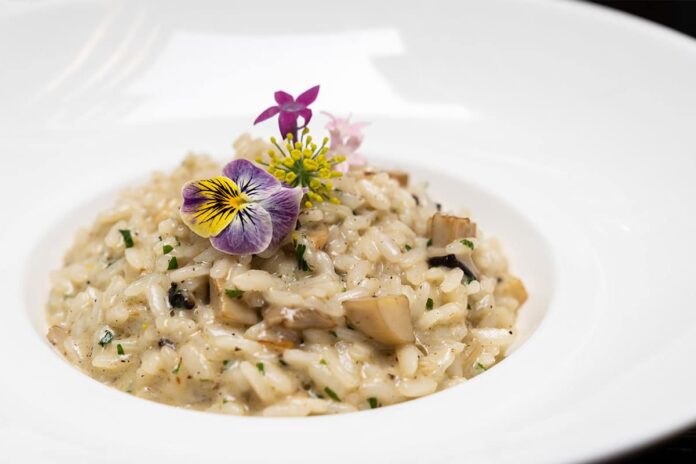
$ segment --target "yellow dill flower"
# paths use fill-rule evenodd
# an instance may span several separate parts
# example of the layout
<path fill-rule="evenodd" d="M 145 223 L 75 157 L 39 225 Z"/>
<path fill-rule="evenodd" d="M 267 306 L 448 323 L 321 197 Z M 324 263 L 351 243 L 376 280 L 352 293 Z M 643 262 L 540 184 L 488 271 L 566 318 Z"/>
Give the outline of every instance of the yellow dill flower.
<path fill-rule="evenodd" d="M 327 179 L 340 177 L 341 173 L 332 170 L 335 165 L 341 162 L 346 158 L 334 157 L 327 159 L 329 137 L 323 137 L 321 146 L 317 146 L 308 129 L 304 128 L 296 139 L 290 133 L 281 141 L 272 136 L 270 140 L 274 147 L 266 152 L 266 158 L 260 157 L 256 159 L 257 163 L 263 165 L 270 174 L 291 187 L 305 187 L 307 191 L 305 198 L 304 206 L 310 208 L 325 201 L 338 204 L 339 200 L 332 194 L 334 187 L 333 183 L 327 181 Z"/>

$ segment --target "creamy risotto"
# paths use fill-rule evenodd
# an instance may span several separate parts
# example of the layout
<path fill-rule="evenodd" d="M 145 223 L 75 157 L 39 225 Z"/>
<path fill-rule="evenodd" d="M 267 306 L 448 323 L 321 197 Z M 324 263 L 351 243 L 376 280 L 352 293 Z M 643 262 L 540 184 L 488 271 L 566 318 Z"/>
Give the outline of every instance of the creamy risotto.
<path fill-rule="evenodd" d="M 515 315 L 528 296 L 521 281 L 509 273 L 507 262 L 496 240 L 485 237 L 467 211 L 454 211 L 430 200 L 425 185 L 411 182 L 408 173 L 375 169 L 359 152 L 366 124 L 328 115 L 327 137 L 315 142 L 308 127 L 320 86 L 315 86 L 295 97 L 281 90 L 274 94 L 276 104 L 263 111 L 253 124 L 277 117 L 281 140 L 271 137 L 269 143 L 244 135 L 235 143 L 236 157 L 224 166 L 205 156 L 189 156 L 174 173 L 154 175 L 146 185 L 123 192 L 113 208 L 99 214 L 91 228 L 80 232 L 61 269 L 54 273 L 48 305 L 48 340 L 71 362 L 95 379 L 136 396 L 186 408 L 236 415 L 303 416 L 373 409 L 427 395 L 477 376 L 501 360 L 514 337 Z"/>
<path fill-rule="evenodd" d="M 518 308 L 527 298 L 521 281 L 509 273 L 506 259 L 495 239 L 486 237 L 464 211 L 453 212 L 428 198 L 425 185 L 410 185 L 407 174 L 355 167 L 334 183 L 341 204 L 323 202 L 301 211 L 294 232 L 274 250 L 258 255 L 229 256 L 212 247 L 210 241 L 194 234 L 180 219 L 181 186 L 195 178 L 214 177 L 221 167 L 208 157 L 190 156 L 172 174 L 155 174 L 148 185 L 124 192 L 114 207 L 101 213 L 90 228 L 80 231 L 60 270 L 52 274 L 53 285 L 48 306 L 48 339 L 67 359 L 95 379 L 136 396 L 181 407 L 238 415 L 299 416 L 356 411 L 384 406 L 427 395 L 477 376 L 498 362 L 515 336 L 513 328 Z M 267 146 L 245 136 L 237 145 L 240 156 L 253 158 Z"/>

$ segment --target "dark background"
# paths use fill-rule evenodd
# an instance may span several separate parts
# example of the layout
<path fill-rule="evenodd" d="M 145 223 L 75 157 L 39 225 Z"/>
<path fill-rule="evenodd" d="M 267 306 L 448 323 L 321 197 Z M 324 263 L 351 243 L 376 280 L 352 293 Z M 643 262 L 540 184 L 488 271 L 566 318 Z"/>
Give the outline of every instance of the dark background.
<path fill-rule="evenodd" d="M 592 0 L 590 2 L 626 12 L 663 25 L 692 37 L 696 38 L 696 1 L 688 0 L 675 1 L 671 0 L 653 0 L 649 1 L 639 0 L 607 1 L 598 1 Z M 689 430 L 649 447 L 611 461 L 610 464 L 639 463 L 637 464 L 658 463 L 696 463 L 696 426 Z"/>

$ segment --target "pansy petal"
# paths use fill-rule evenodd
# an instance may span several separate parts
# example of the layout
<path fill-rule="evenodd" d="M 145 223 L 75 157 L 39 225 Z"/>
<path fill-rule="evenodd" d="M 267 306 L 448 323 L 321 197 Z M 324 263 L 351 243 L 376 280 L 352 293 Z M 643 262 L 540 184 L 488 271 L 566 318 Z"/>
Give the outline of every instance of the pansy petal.
<path fill-rule="evenodd" d="M 191 182 L 185 185 L 182 191 L 183 203 L 180 212 L 183 221 L 198 235 L 205 238 L 217 235 L 230 224 L 240 207 L 245 201 L 244 195 L 240 193 L 238 186 L 229 178 L 220 176 L 215 178 Z"/>
<path fill-rule="evenodd" d="M 289 132 L 296 136 L 297 128 L 297 113 L 281 112 L 279 118 L 278 117 L 279 129 L 282 137 L 285 138 Z"/>
<path fill-rule="evenodd" d="M 295 101 L 304 105 L 307 106 L 314 102 L 318 95 L 320 88 L 319 84 L 311 88 L 299 95 Z"/>
<path fill-rule="evenodd" d="M 294 98 L 289 94 L 283 91 L 276 91 L 274 95 L 275 100 L 279 106 L 280 105 L 291 103 L 294 102 Z"/>
<path fill-rule="evenodd" d="M 211 238 L 211 243 L 213 247 L 222 252 L 227 254 L 240 255 L 260 253 L 268 247 L 273 235 L 273 227 L 270 214 L 263 207 L 258 204 L 252 203 L 248 203 L 241 208 L 229 225 L 217 236 Z"/>
<path fill-rule="evenodd" d="M 306 108 L 298 111 L 297 113 L 304 119 L 304 124 L 300 127 L 303 128 L 307 126 L 307 125 L 310 121 L 312 117 L 312 112 L 310 109 Z"/>
<path fill-rule="evenodd" d="M 281 187 L 280 183 L 276 178 L 266 171 L 256 166 L 248 160 L 242 159 L 236 159 L 226 165 L 223 169 L 223 174 L 234 182 L 249 201 L 256 202 L 266 198 Z"/>
<path fill-rule="evenodd" d="M 270 248 L 274 248 L 287 236 L 294 230 L 300 210 L 300 202 L 304 193 L 301 188 L 289 188 L 283 187 L 266 199 L 259 203 L 270 215 L 273 224 L 272 239 L 269 245 Z"/>
<path fill-rule="evenodd" d="M 254 125 L 258 123 L 266 120 L 274 116 L 280 112 L 280 107 L 278 106 L 272 106 L 263 111 L 255 120 L 253 124 L 255 124 Z"/>

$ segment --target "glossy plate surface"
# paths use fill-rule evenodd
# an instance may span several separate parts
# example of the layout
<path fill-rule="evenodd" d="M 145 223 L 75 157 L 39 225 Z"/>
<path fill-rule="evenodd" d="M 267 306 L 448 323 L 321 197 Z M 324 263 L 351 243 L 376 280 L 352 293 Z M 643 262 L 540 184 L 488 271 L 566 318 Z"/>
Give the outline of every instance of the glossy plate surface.
<path fill-rule="evenodd" d="M 10 461 L 83 462 L 185 462 L 221 459 L 238 462 L 476 462 L 499 463 L 579 461 L 606 456 L 644 444 L 696 421 L 696 379 L 691 368 L 696 347 L 696 287 L 693 282 L 696 183 L 696 43 L 682 36 L 628 17 L 574 2 L 519 1 L 479 2 L 292 2 L 188 2 L 9 1 L 0 6 L 0 187 L 4 203 L 0 235 L 3 317 L 0 326 L 0 450 Z M 521 329 L 527 340 L 503 363 L 464 385 L 416 401 L 364 413 L 303 419 L 239 418 L 181 410 L 138 399 L 99 384 L 63 362 L 44 340 L 43 308 L 50 270 L 56 267 L 76 228 L 90 223 L 98 208 L 107 207 L 120 187 L 145 180 L 152 170 L 171 170 L 190 149 L 229 158 L 232 139 L 245 130 L 279 87 L 294 94 L 318 82 L 323 86 L 316 108 L 371 120 L 364 149 L 385 164 L 405 166 L 431 182 L 434 194 L 448 205 L 467 205 L 488 234 L 498 236 L 533 295 L 521 318 Z M 252 128 L 254 135 L 271 135 L 273 125 Z"/>

